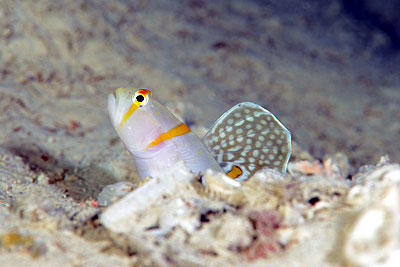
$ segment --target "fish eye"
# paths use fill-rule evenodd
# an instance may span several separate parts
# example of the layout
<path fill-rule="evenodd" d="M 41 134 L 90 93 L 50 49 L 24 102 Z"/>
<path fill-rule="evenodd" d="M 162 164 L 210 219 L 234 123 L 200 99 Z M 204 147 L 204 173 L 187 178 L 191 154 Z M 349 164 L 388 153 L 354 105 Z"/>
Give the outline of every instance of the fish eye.
<path fill-rule="evenodd" d="M 141 102 L 145 101 L 144 100 L 144 99 L 143 95 L 140 95 L 136 96 L 136 101 Z"/>
<path fill-rule="evenodd" d="M 147 91 L 149 90 L 140 89 L 142 90 L 139 90 L 133 95 L 132 100 L 133 103 L 138 106 L 143 106 L 147 104 L 149 100 L 149 95 Z"/>

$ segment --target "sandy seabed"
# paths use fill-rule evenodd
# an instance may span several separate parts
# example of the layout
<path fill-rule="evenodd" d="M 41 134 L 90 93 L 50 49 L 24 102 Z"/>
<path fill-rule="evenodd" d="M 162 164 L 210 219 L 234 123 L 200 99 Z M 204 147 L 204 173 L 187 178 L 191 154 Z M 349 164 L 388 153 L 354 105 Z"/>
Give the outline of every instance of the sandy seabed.
<path fill-rule="evenodd" d="M 242 265 L 257 266 L 394 266 L 399 259 L 400 201 L 400 162 L 399 63 L 398 54 L 387 52 L 388 36 L 376 29 L 370 29 L 350 19 L 342 10 L 341 2 L 333 1 L 328 5 L 319 5 L 311 1 L 282 1 L 278 4 L 249 1 L 117 1 L 1 1 L 0 7 L 0 261 L 2 266 L 163 266 L 167 265 L 186 266 Z M 121 181 L 140 182 L 134 164 L 113 130 L 106 109 L 106 97 L 111 90 L 123 86 L 144 87 L 153 90 L 153 95 L 200 135 L 228 108 L 241 101 L 254 101 L 276 114 L 292 133 L 295 148 L 286 177 L 267 170 L 239 185 L 228 183 L 222 175 L 208 172 L 209 185 L 206 189 L 181 164 L 173 165 L 160 184 L 166 189 L 165 194 L 157 195 L 156 180 L 147 183 L 111 207 L 99 207 L 95 200 L 105 186 Z M 155 196 L 139 209 L 133 204 L 143 199 L 144 191 Z"/>

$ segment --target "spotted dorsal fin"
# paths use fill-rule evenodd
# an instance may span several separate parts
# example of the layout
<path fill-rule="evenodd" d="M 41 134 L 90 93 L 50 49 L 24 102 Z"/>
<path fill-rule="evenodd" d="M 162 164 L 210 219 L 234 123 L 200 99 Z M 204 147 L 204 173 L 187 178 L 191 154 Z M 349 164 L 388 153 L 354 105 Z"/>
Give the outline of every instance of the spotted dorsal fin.
<path fill-rule="evenodd" d="M 228 176 L 240 180 L 244 180 L 257 171 L 263 168 L 270 168 L 285 173 L 291 153 L 291 134 L 286 128 L 271 112 L 256 104 L 249 102 L 244 102 L 236 105 L 222 115 L 214 124 L 203 138 L 203 142 L 221 166 Z"/>

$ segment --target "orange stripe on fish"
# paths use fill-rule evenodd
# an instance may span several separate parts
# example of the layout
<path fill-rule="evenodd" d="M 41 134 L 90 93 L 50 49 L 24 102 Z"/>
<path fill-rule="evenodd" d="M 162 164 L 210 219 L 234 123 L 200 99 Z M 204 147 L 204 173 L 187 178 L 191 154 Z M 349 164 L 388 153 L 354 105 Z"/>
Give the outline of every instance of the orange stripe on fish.
<path fill-rule="evenodd" d="M 147 145 L 146 149 L 160 144 L 161 143 L 174 137 L 183 135 L 190 132 L 190 129 L 183 123 L 182 123 L 177 126 L 165 132 L 160 135 L 148 145 Z"/>
<path fill-rule="evenodd" d="M 243 172 L 239 166 L 235 165 L 230 169 L 232 170 L 225 174 L 229 177 L 234 179 L 240 176 Z"/>
<path fill-rule="evenodd" d="M 137 91 L 133 97 L 133 103 L 130 107 L 129 109 L 124 115 L 120 123 L 120 127 L 124 127 L 123 126 L 129 118 L 134 112 L 137 108 L 148 103 L 149 96 L 151 96 L 151 91 L 146 89 L 141 89 Z M 138 95 L 142 95 L 143 97 L 140 102 L 139 100 L 138 102 L 137 98 Z"/>
<path fill-rule="evenodd" d="M 124 115 L 120 123 L 120 127 L 122 128 L 123 126 L 129 118 L 139 106 L 135 104 L 132 104 L 129 109 Z"/>

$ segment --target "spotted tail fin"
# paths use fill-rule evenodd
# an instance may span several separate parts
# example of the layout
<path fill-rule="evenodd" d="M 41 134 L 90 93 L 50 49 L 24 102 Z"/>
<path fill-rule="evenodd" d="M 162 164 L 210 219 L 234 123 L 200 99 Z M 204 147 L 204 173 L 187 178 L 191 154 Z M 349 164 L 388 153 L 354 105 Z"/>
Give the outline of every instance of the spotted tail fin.
<path fill-rule="evenodd" d="M 262 168 L 270 168 L 285 173 L 291 153 L 291 134 L 287 129 L 271 112 L 256 104 L 249 102 L 244 102 L 236 105 L 222 115 L 214 124 L 203 138 L 203 142 L 210 151 L 226 173 L 231 177 L 240 180 L 244 180 Z"/>

